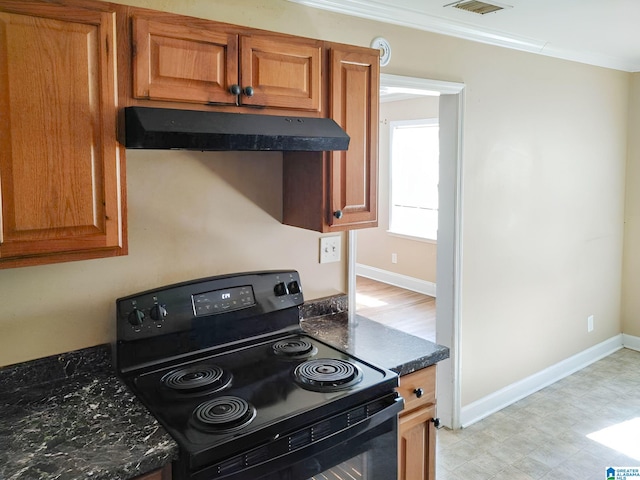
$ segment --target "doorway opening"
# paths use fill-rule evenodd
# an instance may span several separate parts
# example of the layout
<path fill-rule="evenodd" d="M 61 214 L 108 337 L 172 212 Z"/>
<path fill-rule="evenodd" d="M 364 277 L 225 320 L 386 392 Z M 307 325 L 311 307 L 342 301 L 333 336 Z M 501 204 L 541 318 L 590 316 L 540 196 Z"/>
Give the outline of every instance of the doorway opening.
<path fill-rule="evenodd" d="M 393 87 L 382 86 L 380 96 L 378 216 L 379 227 L 358 231 L 356 249 L 356 310 L 358 314 L 405 332 L 436 342 L 436 301 L 435 297 L 436 273 L 439 160 L 439 93 L 428 91 L 407 92 Z"/>
<path fill-rule="evenodd" d="M 349 236 L 349 303 L 357 306 L 356 313 L 381 322 L 398 329 L 448 347 L 450 351 L 450 358 L 438 364 L 437 380 L 438 396 L 438 415 L 446 427 L 459 428 L 460 400 L 458 344 L 458 318 L 460 297 L 461 209 L 461 148 L 463 84 L 381 74 L 381 85 L 379 166 L 379 227 L 370 231 L 350 231 Z M 389 151 L 389 121 L 437 118 L 439 125 L 439 167 L 437 240 L 425 238 L 412 238 L 389 231 L 389 198 L 390 186 Z M 406 270 L 398 268 L 403 262 Z M 411 320 L 403 323 L 403 317 Z"/>

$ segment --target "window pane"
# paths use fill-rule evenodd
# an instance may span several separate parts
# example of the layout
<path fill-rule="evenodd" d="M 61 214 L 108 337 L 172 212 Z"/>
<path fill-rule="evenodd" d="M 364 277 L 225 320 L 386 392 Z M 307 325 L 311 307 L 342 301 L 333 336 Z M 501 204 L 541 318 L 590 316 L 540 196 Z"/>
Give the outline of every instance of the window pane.
<path fill-rule="evenodd" d="M 435 210 L 427 210 L 415 208 L 399 207 L 395 206 L 392 211 L 392 215 L 394 220 L 394 226 L 391 230 L 396 233 L 430 239 L 437 239 L 437 230 L 438 212 Z"/>
<path fill-rule="evenodd" d="M 438 124 L 431 119 L 419 122 L 392 122 L 391 167 L 391 230 L 398 233 L 434 239 L 436 238 L 437 224 L 439 161 Z"/>

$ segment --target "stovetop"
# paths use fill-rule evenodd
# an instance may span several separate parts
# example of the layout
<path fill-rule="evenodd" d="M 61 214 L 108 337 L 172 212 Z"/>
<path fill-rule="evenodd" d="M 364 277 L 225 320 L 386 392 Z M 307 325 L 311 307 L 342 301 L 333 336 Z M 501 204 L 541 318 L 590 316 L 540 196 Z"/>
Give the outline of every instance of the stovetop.
<path fill-rule="evenodd" d="M 265 339 L 258 344 L 243 346 L 235 350 L 184 361 L 136 375 L 127 376 L 126 380 L 151 412 L 177 441 L 194 468 L 214 462 L 288 434 L 305 425 L 319 421 L 340 410 L 354 406 L 391 391 L 397 384 L 397 378 L 394 374 L 357 359 L 303 333 L 299 332 Z M 291 357 L 274 353 L 273 345 L 301 341 L 312 345 L 312 356 Z M 311 379 L 311 384 L 296 379 L 296 372 L 306 368 Z M 333 381 L 334 377 L 343 373 L 346 380 Z M 194 390 L 184 386 L 189 383 L 195 384 Z M 327 375 L 328 381 L 321 380 Z"/>

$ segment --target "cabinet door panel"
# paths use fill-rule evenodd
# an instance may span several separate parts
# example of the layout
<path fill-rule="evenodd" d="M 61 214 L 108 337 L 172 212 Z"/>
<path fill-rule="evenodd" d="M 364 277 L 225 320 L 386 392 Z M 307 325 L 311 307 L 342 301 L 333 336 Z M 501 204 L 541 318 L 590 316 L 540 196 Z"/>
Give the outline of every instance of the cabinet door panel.
<path fill-rule="evenodd" d="M 350 225 L 356 227 L 377 226 L 377 167 L 379 72 L 379 61 L 376 55 L 369 53 L 351 52 L 333 49 L 331 59 L 332 77 L 331 117 L 346 130 L 351 138 L 348 151 L 331 152 L 330 175 L 332 192 L 328 223 L 333 226 Z M 339 210 L 343 215 L 334 215 Z"/>
<path fill-rule="evenodd" d="M 241 40 L 241 88 L 251 86 L 254 90 L 253 96 L 242 95 L 241 103 L 247 105 L 265 106 L 307 110 L 320 111 L 321 103 L 321 68 L 322 50 L 320 42 L 306 43 L 297 43 L 257 36 L 243 36 Z"/>
<path fill-rule="evenodd" d="M 134 18 L 134 63 L 133 67 L 134 79 L 134 96 L 139 98 L 200 103 L 218 103 L 235 104 L 235 96 L 229 92 L 230 86 L 238 83 L 238 42 L 237 35 L 200 29 L 193 29 L 186 25 L 159 22 L 143 18 Z"/>
<path fill-rule="evenodd" d="M 435 427 L 432 421 L 435 414 L 435 406 L 417 410 L 407 414 L 401 415 L 399 425 L 399 450 L 398 454 L 399 464 L 398 480 L 435 480 L 435 446 L 436 438 Z"/>
<path fill-rule="evenodd" d="M 41 12 L 37 7 L 26 5 L 22 8 L 26 14 L 0 12 L 0 109 L 4 117 L 0 130 L 0 178 L 2 210 L 2 234 L 0 252 L 2 258 L 28 255 L 77 251 L 120 246 L 122 241 L 120 210 L 119 153 L 116 142 L 114 17 L 113 13 L 65 7 L 50 7 Z"/>

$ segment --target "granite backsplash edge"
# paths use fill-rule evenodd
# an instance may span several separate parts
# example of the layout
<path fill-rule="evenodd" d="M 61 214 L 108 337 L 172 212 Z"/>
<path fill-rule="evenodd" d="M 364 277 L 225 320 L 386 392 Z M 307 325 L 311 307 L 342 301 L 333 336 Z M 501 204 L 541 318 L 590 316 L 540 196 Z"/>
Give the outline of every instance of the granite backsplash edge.
<path fill-rule="evenodd" d="M 336 295 L 324 297 L 306 302 L 300 307 L 300 320 L 322 316 L 348 312 L 348 297 L 345 293 L 344 294 Z"/>
<path fill-rule="evenodd" d="M 53 355 L 0 368 L 0 384 L 5 391 L 16 391 L 38 385 L 69 379 L 77 375 L 88 375 L 99 374 L 112 371 L 111 352 L 111 345 L 103 344 L 72 351 Z"/>

